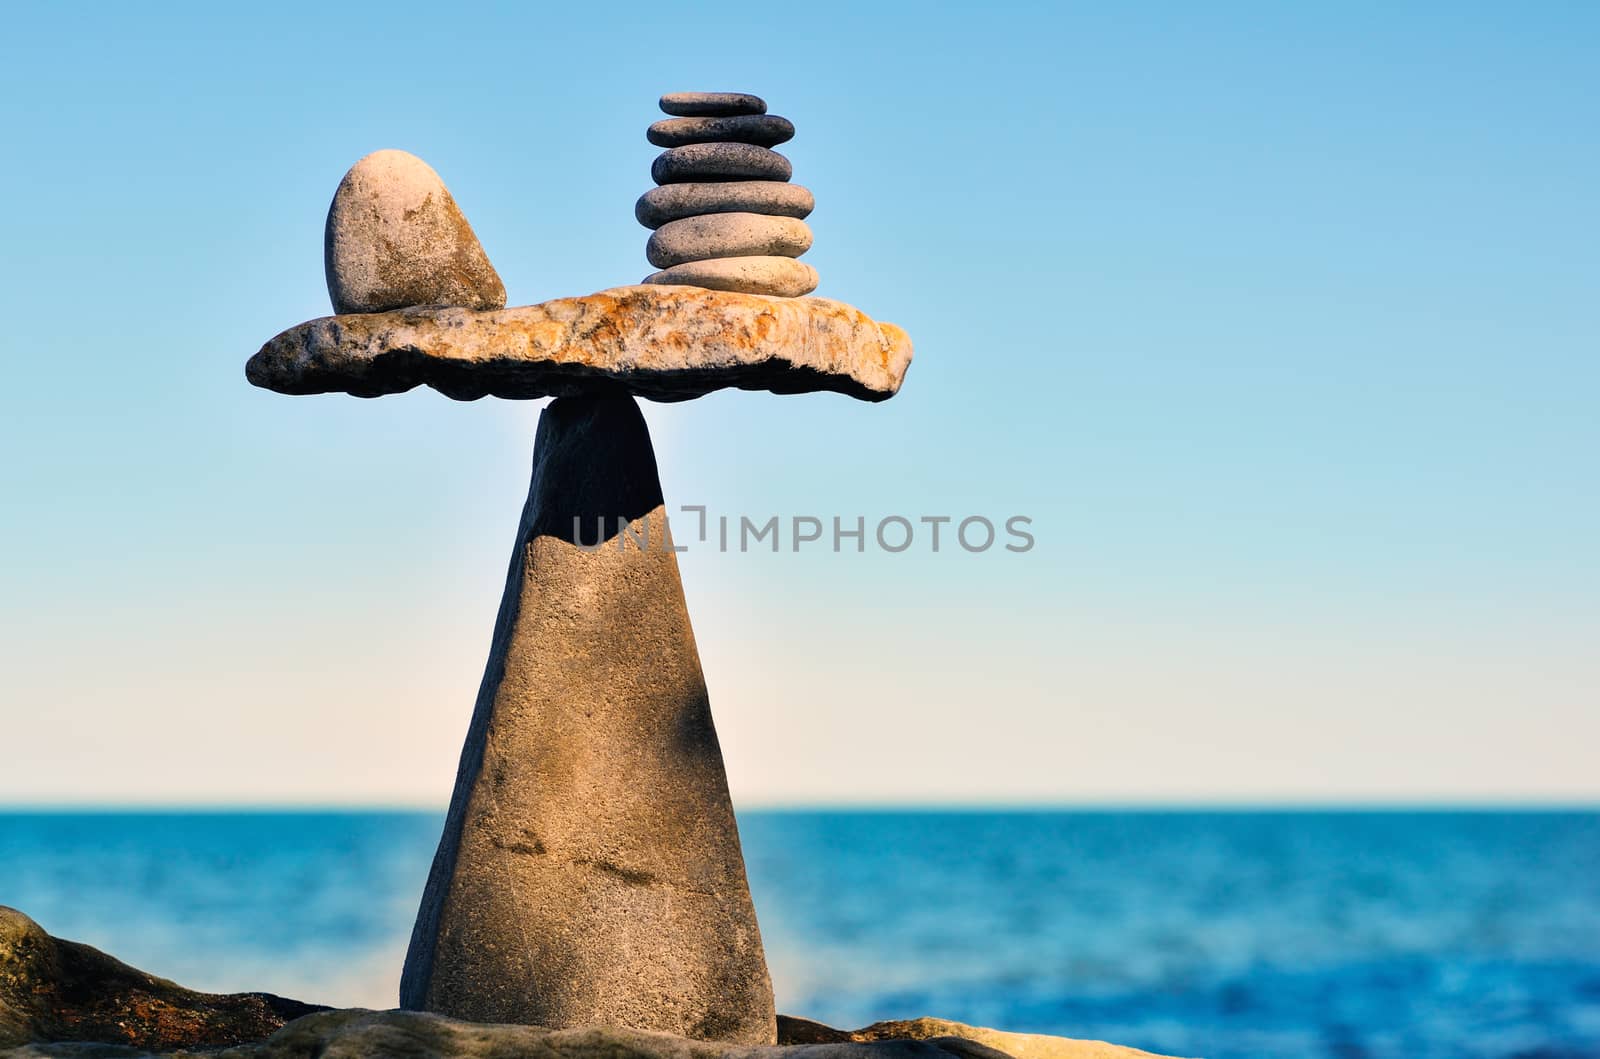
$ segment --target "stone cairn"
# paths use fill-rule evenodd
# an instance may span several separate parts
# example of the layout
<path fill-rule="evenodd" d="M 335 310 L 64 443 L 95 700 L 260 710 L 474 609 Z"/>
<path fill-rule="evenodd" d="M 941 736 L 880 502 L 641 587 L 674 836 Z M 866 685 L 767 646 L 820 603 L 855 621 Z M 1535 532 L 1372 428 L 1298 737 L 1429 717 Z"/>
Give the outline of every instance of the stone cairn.
<path fill-rule="evenodd" d="M 791 140 L 796 129 L 788 119 L 767 113 L 765 100 L 746 93 L 684 93 L 662 95 L 659 108 L 672 117 L 653 123 L 646 132 L 649 142 L 665 149 L 652 164 L 652 177 L 658 186 L 640 197 L 634 210 L 639 223 L 655 231 L 647 242 L 646 257 L 659 271 L 643 279 L 647 284 L 679 284 L 720 290 L 788 297 L 810 294 L 818 284 L 817 270 L 797 260 L 812 244 L 812 232 L 804 220 L 815 206 L 810 190 L 788 182 L 793 172 L 790 160 L 770 148 Z"/>
<path fill-rule="evenodd" d="M 790 163 L 768 149 L 794 131 L 753 96 L 665 96 L 661 105 L 680 117 L 651 128 L 652 140 L 669 145 L 655 166 L 660 187 L 639 202 L 641 220 L 659 226 L 649 253 L 665 269 L 649 283 L 514 308 L 475 234 L 437 173 L 416 156 L 388 149 L 363 157 L 342 179 L 328 213 L 324 244 L 327 285 L 336 316 L 307 321 L 270 339 L 245 367 L 251 383 L 284 394 L 343 392 L 367 398 L 427 385 L 455 399 L 556 397 L 539 417 L 531 479 L 445 825 L 422 899 L 401 982 L 401 1007 L 481 1021 L 568 1027 L 604 1024 L 748 1044 L 775 1040 L 773 997 L 705 683 L 690 624 L 654 453 L 636 396 L 681 402 L 728 386 L 784 393 L 832 391 L 875 402 L 896 394 L 912 356 L 907 335 L 837 300 L 806 298 L 816 274 L 791 258 L 809 246 L 810 193 L 787 183 Z"/>

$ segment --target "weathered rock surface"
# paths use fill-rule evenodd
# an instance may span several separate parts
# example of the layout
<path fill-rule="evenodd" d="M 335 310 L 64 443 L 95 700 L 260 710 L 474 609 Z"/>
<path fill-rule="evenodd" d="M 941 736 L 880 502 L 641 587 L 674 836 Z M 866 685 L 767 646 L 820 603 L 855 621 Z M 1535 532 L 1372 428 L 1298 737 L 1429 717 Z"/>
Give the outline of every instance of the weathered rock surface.
<path fill-rule="evenodd" d="M 286 394 L 344 392 L 369 398 L 427 385 L 455 399 L 516 398 L 624 392 L 664 401 L 686 400 L 728 387 L 788 393 L 831 391 L 870 401 L 886 400 L 898 391 L 912 357 L 911 341 L 897 326 L 876 322 L 848 304 L 821 298 L 772 298 L 679 286 L 642 285 L 493 312 L 458 309 L 412 309 L 382 314 L 327 317 L 300 324 L 271 339 L 248 362 L 245 373 L 252 384 Z M 792 259 L 754 259 L 787 263 L 814 283 L 814 270 Z M 706 266 L 749 259 L 724 259 Z"/>
<path fill-rule="evenodd" d="M 739 180 L 788 181 L 792 175 L 792 165 L 785 156 L 769 149 L 741 143 L 696 143 L 663 151 L 652 163 L 652 179 L 659 185 L 689 181 L 708 182 Z"/>
<path fill-rule="evenodd" d="M 775 1041 L 773 999 L 709 703 L 673 552 L 650 438 L 632 397 L 606 396 L 557 399 L 541 415 L 530 487 L 488 663 L 465 745 L 452 802 L 418 917 L 401 984 L 401 1006 L 478 1021 L 522 1023 L 561 1028 L 605 1023 L 702 1039 L 759 1044 Z"/>
<path fill-rule="evenodd" d="M 808 225 L 800 219 L 748 213 L 729 212 L 690 217 L 667 223 L 655 231 L 647 243 L 647 260 L 661 270 L 678 264 L 715 258 L 758 256 L 800 257 L 812 245 L 812 232 Z"/>
<path fill-rule="evenodd" d="M 728 116 L 742 114 L 761 114 L 766 112 L 767 105 L 761 97 L 745 93 L 729 92 L 680 92 L 664 94 L 660 97 L 659 107 L 666 114 L 680 116 Z"/>
<path fill-rule="evenodd" d="M 291 1020 L 324 1009 L 264 993 L 210 994 L 192 991 L 129 966 L 89 946 L 55 938 L 18 910 L 0 906 L 0 1049 L 37 1041 L 93 1041 L 142 1048 L 204 1047 L 264 1038 Z"/>
<path fill-rule="evenodd" d="M 788 257 L 764 256 L 747 256 L 687 262 L 644 277 L 644 284 L 684 284 L 713 290 L 773 296 L 778 298 L 795 299 L 814 291 L 819 282 L 819 275 L 812 266 Z"/>
<path fill-rule="evenodd" d="M 647 140 L 656 146 L 673 147 L 706 142 L 739 142 L 770 148 L 791 140 L 795 133 L 795 126 L 786 118 L 768 114 L 752 114 L 721 117 L 688 117 L 664 119 L 651 124 L 647 130 Z"/>
<path fill-rule="evenodd" d="M 325 229 L 325 268 L 330 299 L 337 313 L 379 312 L 410 306 L 441 305 L 483 310 L 503 308 L 507 299 L 504 287 L 472 229 L 439 176 L 422 160 L 401 150 L 382 150 L 363 157 L 344 176 L 330 206 Z"/>
<path fill-rule="evenodd" d="M 691 182 L 663 185 L 646 192 L 636 203 L 635 215 L 641 225 L 653 229 L 674 220 L 698 215 L 729 212 L 743 212 L 805 219 L 814 209 L 814 197 L 808 189 L 796 184 L 776 181 L 733 181 L 729 182 Z"/>

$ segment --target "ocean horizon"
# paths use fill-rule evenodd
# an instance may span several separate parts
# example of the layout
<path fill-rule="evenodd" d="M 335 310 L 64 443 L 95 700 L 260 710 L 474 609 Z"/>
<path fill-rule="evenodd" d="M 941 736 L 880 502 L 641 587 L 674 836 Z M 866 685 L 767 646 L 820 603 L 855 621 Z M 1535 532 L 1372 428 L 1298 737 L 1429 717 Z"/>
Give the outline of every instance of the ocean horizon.
<path fill-rule="evenodd" d="M 1589 806 L 1422 806 L 770 806 L 738 813 L 745 856 L 780 1011 L 846 1027 L 925 1014 L 1009 1030 L 1098 1038 L 1180 1056 L 1519 1057 L 1600 1056 L 1600 809 Z M 443 818 L 443 810 L 261 806 L 26 807 L 0 808 L 0 903 L 18 908 L 52 931 L 194 988 L 216 991 L 260 990 L 336 1006 L 393 1007 L 408 935 Z"/>

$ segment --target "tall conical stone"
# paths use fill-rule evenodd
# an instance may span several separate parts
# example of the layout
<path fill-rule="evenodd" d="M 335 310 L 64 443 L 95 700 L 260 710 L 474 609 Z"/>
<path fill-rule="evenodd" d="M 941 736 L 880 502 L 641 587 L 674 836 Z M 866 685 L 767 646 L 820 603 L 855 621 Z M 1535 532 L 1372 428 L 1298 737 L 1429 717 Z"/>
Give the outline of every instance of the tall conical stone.
<path fill-rule="evenodd" d="M 464 748 L 450 810 L 413 934 L 401 986 L 401 1006 L 475 1020 L 566 1027 L 601 1023 L 735 1042 L 770 1043 L 776 1039 L 773 999 L 706 690 L 673 552 L 666 549 L 664 501 L 646 425 L 631 397 L 558 398 L 540 416 L 530 486 L 487 666 Z"/>

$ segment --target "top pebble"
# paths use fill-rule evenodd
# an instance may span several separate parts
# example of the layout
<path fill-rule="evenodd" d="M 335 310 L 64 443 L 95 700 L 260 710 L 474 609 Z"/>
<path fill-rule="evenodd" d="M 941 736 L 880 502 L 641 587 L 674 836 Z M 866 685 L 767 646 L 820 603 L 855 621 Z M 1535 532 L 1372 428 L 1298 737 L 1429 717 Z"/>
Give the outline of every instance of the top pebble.
<path fill-rule="evenodd" d="M 749 114 L 764 114 L 768 108 L 766 102 L 758 96 L 744 93 L 724 92 L 681 92 L 664 94 L 659 101 L 660 109 L 666 114 L 679 117 L 719 117 Z"/>

